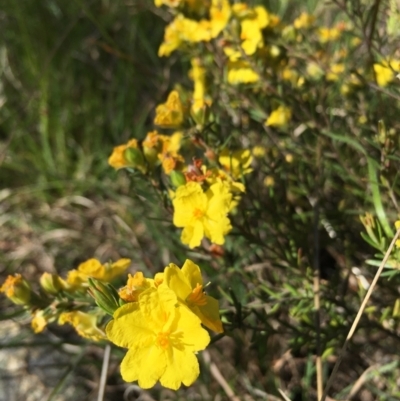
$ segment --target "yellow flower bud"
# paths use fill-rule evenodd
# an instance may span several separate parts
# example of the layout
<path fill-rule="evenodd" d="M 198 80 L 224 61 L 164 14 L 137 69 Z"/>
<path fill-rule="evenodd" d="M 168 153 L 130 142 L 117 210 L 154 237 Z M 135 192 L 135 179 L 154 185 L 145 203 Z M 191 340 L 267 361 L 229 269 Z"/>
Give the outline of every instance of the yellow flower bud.
<path fill-rule="evenodd" d="M 45 271 L 40 278 L 40 284 L 44 291 L 50 294 L 56 295 L 56 294 L 65 289 L 68 287 L 67 283 L 63 280 L 57 275 L 46 272 Z"/>
<path fill-rule="evenodd" d="M 13 276 L 9 275 L 6 280 L 0 288 L 0 292 L 4 292 L 9 299 L 14 303 L 18 305 L 28 305 L 31 298 L 31 288 L 28 282 L 20 274 L 16 274 Z"/>
<path fill-rule="evenodd" d="M 263 182 L 266 187 L 273 187 L 275 185 L 275 181 L 273 177 L 271 176 L 266 176 Z"/>
<path fill-rule="evenodd" d="M 198 125 L 202 126 L 207 122 L 209 115 L 209 107 L 211 103 L 210 101 L 207 101 L 203 99 L 196 99 L 198 100 L 194 100 L 192 105 L 190 109 L 190 114 L 193 119 Z"/>
<path fill-rule="evenodd" d="M 64 312 L 60 315 L 58 323 L 61 325 L 68 323 L 72 325 L 80 336 L 89 339 L 93 341 L 98 341 L 106 339 L 105 333 L 97 326 L 97 320 L 98 320 L 96 315 L 87 313 L 77 310 L 78 311 Z"/>
<path fill-rule="evenodd" d="M 128 166 L 135 168 L 144 173 L 146 173 L 146 166 L 142 151 L 138 148 L 135 148 L 129 147 L 127 148 L 126 148 L 123 154 Z"/>
<path fill-rule="evenodd" d="M 31 326 L 33 330 L 36 334 L 42 332 L 45 328 L 46 327 L 48 322 L 48 318 L 45 314 L 43 310 L 37 310 L 34 314 L 31 322 Z"/>

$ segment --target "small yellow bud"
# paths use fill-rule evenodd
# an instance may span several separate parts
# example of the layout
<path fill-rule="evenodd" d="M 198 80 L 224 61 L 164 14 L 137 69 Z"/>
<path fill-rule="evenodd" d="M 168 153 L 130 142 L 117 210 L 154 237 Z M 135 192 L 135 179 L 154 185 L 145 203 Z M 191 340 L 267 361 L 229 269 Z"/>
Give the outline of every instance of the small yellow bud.
<path fill-rule="evenodd" d="M 141 171 L 144 173 L 146 172 L 146 167 L 142 151 L 140 149 L 136 148 L 128 147 L 124 152 L 124 156 L 125 160 L 128 162 L 128 165 Z"/>
<path fill-rule="evenodd" d="M 291 154 L 287 154 L 285 157 L 286 162 L 288 163 L 292 163 L 294 159 L 293 155 Z"/>
<path fill-rule="evenodd" d="M 16 274 L 13 276 L 9 275 L 6 280 L 0 288 L 0 292 L 4 292 L 9 299 L 14 303 L 18 305 L 28 305 L 31 298 L 31 288 L 28 282 L 20 274 Z"/>
<path fill-rule="evenodd" d="M 275 184 L 274 178 L 271 176 L 266 176 L 264 180 L 264 185 L 267 187 L 273 187 Z"/>
<path fill-rule="evenodd" d="M 362 223 L 366 228 L 370 228 L 374 229 L 375 227 L 375 221 L 372 215 L 372 214 L 367 212 L 365 215 L 366 216 L 360 216 L 360 219 Z"/>
<path fill-rule="evenodd" d="M 262 146 L 256 145 L 258 146 L 254 146 L 252 150 L 252 153 L 255 158 L 263 158 L 266 154 L 266 148 Z"/>
<path fill-rule="evenodd" d="M 62 279 L 57 275 L 46 272 L 45 271 L 40 278 L 40 284 L 44 291 L 50 294 L 56 295 L 58 293 L 64 289 L 66 289 L 67 283 L 63 284 Z"/>
<path fill-rule="evenodd" d="M 36 334 L 42 332 L 45 328 L 47 326 L 48 320 L 43 310 L 36 310 L 34 314 L 31 322 L 31 326 L 33 330 Z"/>

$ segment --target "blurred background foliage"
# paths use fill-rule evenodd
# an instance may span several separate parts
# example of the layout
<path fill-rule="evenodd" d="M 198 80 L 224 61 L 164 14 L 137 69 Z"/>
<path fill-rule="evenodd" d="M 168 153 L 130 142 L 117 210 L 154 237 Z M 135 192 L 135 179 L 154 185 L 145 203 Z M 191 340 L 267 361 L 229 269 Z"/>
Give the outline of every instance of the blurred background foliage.
<path fill-rule="evenodd" d="M 232 221 L 234 230 L 227 236 L 223 255 L 216 255 L 206 246 L 190 250 L 183 246 L 171 221 L 171 210 L 151 183 L 139 175 L 113 171 L 106 161 L 113 147 L 133 138 L 143 139 L 153 128 L 154 109 L 178 83 L 186 91 L 193 85 L 188 77 L 190 57 L 175 51 L 169 58 L 158 58 L 158 50 L 171 15 L 166 7 L 157 8 L 150 0 L 3 1 L 0 10 L 0 225 L 0 273 L 2 278 L 16 271 L 35 281 L 43 271 L 64 273 L 92 256 L 103 260 L 131 257 L 132 270 L 154 274 L 173 260 L 180 265 L 188 257 L 198 263 L 211 281 L 209 292 L 220 300 L 227 336 L 216 340 L 201 359 L 202 375 L 192 387 L 175 393 L 159 388 L 144 392 L 121 381 L 118 364 L 123 350 L 113 350 L 105 400 L 136 399 L 202 399 L 279 400 L 281 388 L 292 401 L 316 399 L 315 356 L 323 353 L 324 379 L 328 377 L 341 345 L 380 260 L 394 233 L 394 221 L 399 219 L 399 81 L 380 86 L 373 65 L 389 58 L 398 61 L 399 6 L 397 1 L 282 1 L 246 2 L 251 6 L 262 4 L 289 26 L 304 10 L 316 16 L 319 26 L 346 25 L 344 40 L 325 43 L 314 33 L 305 32 L 300 42 L 289 30 L 268 40 L 281 50 L 274 74 L 267 74 L 260 85 L 227 85 L 218 68 L 221 55 L 199 46 L 196 55 L 204 58 L 211 85 L 215 85 L 212 112 L 216 117 L 211 132 L 204 133 L 216 149 L 225 143 L 251 149 L 259 145 L 266 153 L 253 161 L 253 174 L 245 177 L 246 191 Z M 88 345 L 67 328 L 49 327 L 48 331 L 35 337 L 30 330 L 28 317 L 1 298 L 1 359 L 15 362 L 1 365 L 0 400 L 78 399 L 95 399 L 103 354 L 101 346 Z M 396 250 L 364 316 L 330 393 L 333 400 L 399 400 L 399 279 L 397 266 L 400 256 Z M 292 121 L 287 130 L 261 126 L 273 107 L 283 102 L 292 108 Z M 326 79 L 337 52 L 346 48 L 345 70 L 338 80 Z M 278 65 L 284 58 L 305 82 L 299 86 L 281 79 Z M 316 265 L 320 275 L 321 318 L 317 329 L 315 318 L 313 276 Z M 353 74 L 358 86 L 345 93 L 343 86 Z M 319 62 L 320 75 L 308 76 L 310 62 Z M 318 51 L 325 54 L 325 60 L 318 59 Z"/>

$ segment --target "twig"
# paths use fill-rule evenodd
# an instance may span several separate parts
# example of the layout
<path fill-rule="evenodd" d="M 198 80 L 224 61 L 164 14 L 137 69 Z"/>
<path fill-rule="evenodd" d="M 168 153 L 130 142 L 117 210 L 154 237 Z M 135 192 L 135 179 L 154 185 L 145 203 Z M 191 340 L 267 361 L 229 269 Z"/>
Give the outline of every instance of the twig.
<path fill-rule="evenodd" d="M 278 390 L 282 397 L 285 401 L 291 401 L 285 393 L 279 388 L 278 389 Z"/>
<path fill-rule="evenodd" d="M 368 379 L 368 377 L 371 371 L 375 370 L 375 369 L 380 366 L 377 364 L 372 366 L 371 366 L 362 373 L 362 374 L 357 380 L 354 384 L 349 393 L 347 397 L 348 400 L 351 400 L 358 392 Z"/>
<path fill-rule="evenodd" d="M 316 367 L 317 389 L 317 399 L 322 398 L 323 388 L 322 362 L 321 353 L 321 343 L 320 312 L 320 272 L 319 274 L 320 266 L 319 253 L 320 249 L 319 238 L 319 207 L 318 200 L 310 201 L 314 209 L 314 261 L 313 284 L 315 316 L 316 338 Z"/>
<path fill-rule="evenodd" d="M 100 380 L 99 386 L 99 390 L 98 394 L 97 401 L 103 401 L 104 397 L 106 383 L 110 356 L 111 347 L 108 343 L 105 347 L 104 352 L 103 361 Z"/>
<path fill-rule="evenodd" d="M 348 344 L 353 336 L 359 322 L 369 300 L 387 261 L 388 260 L 394 246 L 394 245 L 400 234 L 400 227 L 396 233 L 384 257 L 366 294 L 358 312 L 354 320 L 349 332 L 343 345 L 328 381 L 321 399 L 319 401 L 325 401 L 328 392 L 332 384 L 342 360 Z"/>
<path fill-rule="evenodd" d="M 208 365 L 209 363 L 210 372 L 212 375 L 222 388 L 228 397 L 231 401 L 240 401 L 240 398 L 237 396 L 235 394 L 223 376 L 215 363 L 211 361 L 211 357 L 208 351 L 204 351 L 202 352 L 203 358 Z"/>

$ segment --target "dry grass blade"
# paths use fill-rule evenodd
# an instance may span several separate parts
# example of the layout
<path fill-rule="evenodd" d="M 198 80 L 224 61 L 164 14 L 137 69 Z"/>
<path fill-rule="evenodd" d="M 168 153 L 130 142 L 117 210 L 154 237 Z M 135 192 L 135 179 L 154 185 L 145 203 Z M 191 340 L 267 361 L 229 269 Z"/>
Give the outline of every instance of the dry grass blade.
<path fill-rule="evenodd" d="M 210 370 L 210 372 L 214 378 L 219 384 L 222 388 L 231 401 L 240 401 L 240 399 L 233 391 L 223 376 L 215 363 L 211 361 L 211 357 L 208 351 L 203 351 L 202 355 L 206 363 L 209 364 Z"/>
<path fill-rule="evenodd" d="M 314 299 L 316 340 L 317 341 L 316 348 L 316 365 L 317 387 L 317 398 L 320 399 L 323 393 L 323 378 L 322 369 L 321 346 L 321 330 L 320 319 L 321 321 L 320 312 L 320 264 L 319 255 L 320 251 L 319 234 L 319 208 L 318 201 L 314 200 L 310 201 L 310 202 L 314 208 L 314 261 L 313 284 Z"/>
<path fill-rule="evenodd" d="M 285 393 L 279 388 L 278 389 L 278 390 L 284 400 L 285 401 L 291 401 Z"/>
<path fill-rule="evenodd" d="M 111 346 L 108 343 L 105 347 L 101 374 L 99 386 L 99 390 L 98 394 L 97 401 L 103 401 L 104 397 L 105 389 L 107 378 L 108 369 L 110 357 Z"/>
<path fill-rule="evenodd" d="M 350 392 L 347 397 L 348 400 L 351 400 L 355 396 L 365 383 L 368 379 L 368 375 L 371 374 L 369 373 L 378 367 L 378 365 L 373 365 L 366 369 L 359 378 L 354 384 L 350 391 Z"/>
<path fill-rule="evenodd" d="M 376 285 L 381 274 L 388 260 L 394 246 L 400 234 L 400 229 L 398 229 L 389 247 L 386 252 L 384 257 L 367 292 L 361 305 L 351 327 L 344 343 L 341 350 L 330 377 L 325 388 L 324 392 L 320 401 L 325 401 L 328 392 L 338 371 L 341 362 L 345 352 L 348 344 L 354 334 L 355 331 L 363 313 L 368 302 Z"/>

